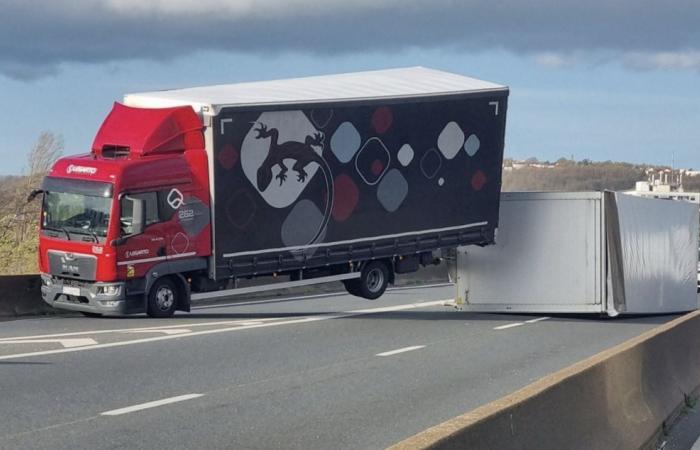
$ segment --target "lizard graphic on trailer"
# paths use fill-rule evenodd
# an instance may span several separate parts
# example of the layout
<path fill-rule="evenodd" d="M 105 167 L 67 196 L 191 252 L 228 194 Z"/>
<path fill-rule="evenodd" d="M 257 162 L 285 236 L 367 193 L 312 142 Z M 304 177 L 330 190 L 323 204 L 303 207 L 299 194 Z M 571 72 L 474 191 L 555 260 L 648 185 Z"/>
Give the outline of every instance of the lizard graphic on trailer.
<path fill-rule="evenodd" d="M 279 131 L 275 128 L 269 128 L 263 123 L 258 123 L 258 128 L 253 129 L 257 133 L 256 139 L 270 138 L 269 153 L 257 171 L 257 187 L 260 192 L 265 191 L 272 181 L 273 173 L 273 167 L 277 166 L 280 170 L 275 178 L 279 180 L 279 186 L 283 185 L 287 179 L 288 168 L 284 163 L 285 158 L 295 160 L 292 170 L 297 172 L 297 180 L 302 183 L 306 181 L 308 174 L 305 169 L 309 164 L 314 163 L 318 164 L 324 176 L 328 192 L 324 216 L 317 232 L 309 244 L 317 242 L 322 234 L 324 229 L 327 225 L 331 214 L 334 194 L 333 178 L 330 168 L 325 160 L 313 147 L 320 147 L 322 153 L 324 145 L 324 134 L 316 131 L 313 135 L 307 135 L 304 142 L 290 141 L 279 143 Z"/>

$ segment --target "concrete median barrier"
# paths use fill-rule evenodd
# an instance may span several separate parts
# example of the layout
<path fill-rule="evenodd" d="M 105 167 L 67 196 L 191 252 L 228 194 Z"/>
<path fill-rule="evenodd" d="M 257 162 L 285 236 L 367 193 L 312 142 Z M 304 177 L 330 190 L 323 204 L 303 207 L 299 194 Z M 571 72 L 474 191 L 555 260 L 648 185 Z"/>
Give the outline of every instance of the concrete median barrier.
<path fill-rule="evenodd" d="M 446 449 L 636 449 L 652 445 L 665 425 L 690 399 L 700 383 L 700 312 L 692 312 L 624 343 L 543 378 L 514 393 L 417 434 L 391 447 L 395 450 L 423 448 Z"/>
<path fill-rule="evenodd" d="M 38 275 L 34 274 L 32 275 L 22 275 L 0 276 L 0 318 L 16 317 L 21 316 L 55 314 L 60 312 L 52 308 L 43 302 L 41 297 L 40 286 L 41 281 Z"/>

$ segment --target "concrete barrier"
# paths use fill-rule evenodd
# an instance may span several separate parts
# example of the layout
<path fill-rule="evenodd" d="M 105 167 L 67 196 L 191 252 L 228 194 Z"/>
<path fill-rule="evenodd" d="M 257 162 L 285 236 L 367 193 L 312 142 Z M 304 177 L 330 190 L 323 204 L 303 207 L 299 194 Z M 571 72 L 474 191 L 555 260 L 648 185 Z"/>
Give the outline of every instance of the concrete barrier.
<path fill-rule="evenodd" d="M 40 277 L 36 274 L 32 275 L 22 275 L 0 276 L 0 318 L 34 315 L 55 314 L 60 312 L 52 308 L 43 302 L 40 290 Z"/>
<path fill-rule="evenodd" d="M 631 340 L 543 378 L 514 393 L 429 429 L 391 447 L 395 450 L 423 448 L 444 449 L 634 449 L 652 445 L 666 421 L 674 416 L 700 384 L 700 312 L 693 312 L 654 329 Z"/>

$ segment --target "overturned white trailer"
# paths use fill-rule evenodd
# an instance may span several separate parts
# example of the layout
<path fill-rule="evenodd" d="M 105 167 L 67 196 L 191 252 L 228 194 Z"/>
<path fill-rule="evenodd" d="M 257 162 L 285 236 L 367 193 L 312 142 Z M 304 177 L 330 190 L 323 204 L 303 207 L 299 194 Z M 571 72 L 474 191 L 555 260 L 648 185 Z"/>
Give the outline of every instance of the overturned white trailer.
<path fill-rule="evenodd" d="M 457 289 L 456 301 L 468 310 L 487 312 L 603 313 L 609 315 L 678 312 L 697 309 L 698 213 L 697 205 L 685 202 L 634 197 L 613 192 L 548 193 L 533 192 L 502 193 L 499 226 L 496 245 L 481 248 L 460 247 L 452 263 L 451 276 L 455 278 Z"/>

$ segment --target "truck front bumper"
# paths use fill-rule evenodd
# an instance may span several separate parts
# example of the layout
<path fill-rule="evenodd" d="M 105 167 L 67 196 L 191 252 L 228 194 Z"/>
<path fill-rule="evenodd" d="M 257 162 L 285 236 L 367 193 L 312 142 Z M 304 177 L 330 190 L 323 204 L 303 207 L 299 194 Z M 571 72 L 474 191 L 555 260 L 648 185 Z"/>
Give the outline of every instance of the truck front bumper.
<path fill-rule="evenodd" d="M 52 307 L 62 309 L 106 315 L 120 315 L 130 313 L 126 293 L 126 287 L 124 282 L 90 282 L 62 279 L 46 274 L 41 274 L 42 283 L 41 290 L 43 300 Z"/>

